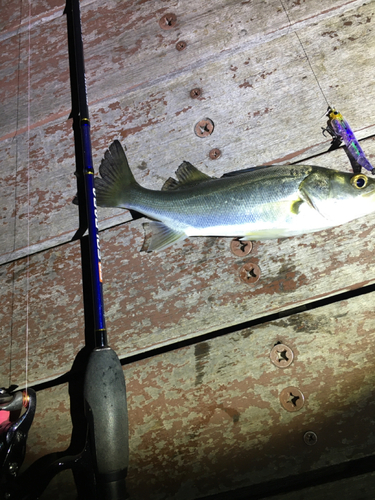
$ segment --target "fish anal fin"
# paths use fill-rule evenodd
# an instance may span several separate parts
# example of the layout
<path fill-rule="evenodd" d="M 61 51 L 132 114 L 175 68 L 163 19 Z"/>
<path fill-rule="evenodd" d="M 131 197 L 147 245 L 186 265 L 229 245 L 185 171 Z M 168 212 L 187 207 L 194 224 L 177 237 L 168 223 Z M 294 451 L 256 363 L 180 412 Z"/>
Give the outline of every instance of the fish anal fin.
<path fill-rule="evenodd" d="M 145 252 L 149 252 L 157 250 L 161 250 L 165 249 L 174 243 L 187 237 L 186 233 L 183 231 L 178 231 L 168 226 L 161 222 L 155 221 L 143 223 L 143 225 L 145 232 L 145 240 L 143 245 L 141 251 Z"/>

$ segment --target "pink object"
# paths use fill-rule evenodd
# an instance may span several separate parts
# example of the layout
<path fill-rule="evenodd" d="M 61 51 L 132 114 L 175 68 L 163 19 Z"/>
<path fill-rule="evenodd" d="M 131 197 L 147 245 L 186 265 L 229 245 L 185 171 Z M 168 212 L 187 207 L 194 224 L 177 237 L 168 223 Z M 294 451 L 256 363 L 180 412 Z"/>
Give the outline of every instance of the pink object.
<path fill-rule="evenodd" d="M 9 420 L 10 414 L 10 413 L 11 412 L 3 410 L 5 411 L 0 411 L 0 434 L 6 431 L 11 423 Z"/>

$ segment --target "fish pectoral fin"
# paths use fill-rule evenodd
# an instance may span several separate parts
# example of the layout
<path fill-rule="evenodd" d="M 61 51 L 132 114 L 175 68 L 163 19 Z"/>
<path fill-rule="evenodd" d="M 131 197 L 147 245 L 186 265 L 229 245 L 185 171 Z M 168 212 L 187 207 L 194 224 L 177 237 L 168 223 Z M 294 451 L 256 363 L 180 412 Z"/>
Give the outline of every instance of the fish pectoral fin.
<path fill-rule="evenodd" d="M 176 172 L 177 180 L 170 178 L 163 184 L 162 190 L 170 190 L 181 189 L 191 187 L 198 184 L 211 180 L 213 178 L 199 170 L 190 163 L 184 160 L 178 168 Z"/>
<path fill-rule="evenodd" d="M 312 209 L 316 210 L 316 207 L 313 202 L 308 195 L 306 191 L 301 184 L 299 187 L 299 192 L 301 200 L 307 203 Z"/>
<path fill-rule="evenodd" d="M 329 214 L 324 213 L 324 202 L 331 198 L 330 179 L 327 175 L 323 175 L 318 171 L 309 174 L 299 185 L 299 196 L 304 201 L 313 209 L 317 211 L 321 216 L 328 220 L 329 220 Z"/>
<path fill-rule="evenodd" d="M 309 207 L 318 212 L 324 219 L 329 220 L 330 220 L 329 217 L 320 210 L 318 204 L 314 202 L 313 198 L 309 197 L 309 196 L 305 190 L 300 186 L 299 191 L 302 201 L 307 203 Z"/>
<path fill-rule="evenodd" d="M 168 226 L 161 222 L 155 221 L 151 221 L 153 222 L 144 223 L 143 226 L 145 230 L 145 240 L 143 245 L 141 251 L 148 252 L 165 249 L 174 243 L 187 237 L 186 233 L 183 231 L 178 231 Z"/>

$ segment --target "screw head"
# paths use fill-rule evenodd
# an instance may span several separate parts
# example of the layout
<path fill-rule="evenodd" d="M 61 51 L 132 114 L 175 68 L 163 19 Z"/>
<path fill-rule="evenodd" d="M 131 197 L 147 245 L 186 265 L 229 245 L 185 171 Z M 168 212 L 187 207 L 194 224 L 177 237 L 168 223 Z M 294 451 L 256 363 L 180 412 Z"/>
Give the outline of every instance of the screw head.
<path fill-rule="evenodd" d="M 213 148 L 209 153 L 209 157 L 214 160 L 219 158 L 221 156 L 221 152 L 220 149 L 216 148 Z"/>
<path fill-rule="evenodd" d="M 177 18 L 175 14 L 171 13 L 166 13 L 168 14 L 163 15 L 159 21 L 159 25 L 161 29 L 165 30 L 169 30 L 173 28 L 176 24 L 177 22 Z"/>
<path fill-rule="evenodd" d="M 270 358 L 272 363 L 279 368 L 286 368 L 291 365 L 293 361 L 294 355 L 292 350 L 284 344 L 280 343 L 274 346 L 271 350 L 270 354 Z"/>
<path fill-rule="evenodd" d="M 252 242 L 250 241 L 246 241 L 237 239 L 233 239 L 230 244 L 230 248 L 232 253 L 236 256 L 241 257 L 243 257 L 251 253 L 252 249 Z"/>
<path fill-rule="evenodd" d="M 214 125 L 212 120 L 208 118 L 205 118 L 196 124 L 194 129 L 195 133 L 197 136 L 202 138 L 211 135 L 214 129 Z"/>
<path fill-rule="evenodd" d="M 305 398 L 302 392 L 298 388 L 290 386 L 281 391 L 280 396 L 279 396 L 281 404 L 286 411 L 291 412 L 295 412 L 301 410 L 304 405 Z"/>
<path fill-rule="evenodd" d="M 318 439 L 318 438 L 315 432 L 311 431 L 307 431 L 304 435 L 303 437 L 304 441 L 307 445 L 312 446 L 316 444 Z"/>
<path fill-rule="evenodd" d="M 194 99 L 195 99 L 201 96 L 202 94 L 202 89 L 200 88 L 193 88 L 190 92 L 190 97 Z"/>
<path fill-rule="evenodd" d="M 258 265 L 254 263 L 250 262 L 248 262 L 243 265 L 240 271 L 240 278 L 244 283 L 248 284 L 252 284 L 256 283 L 259 279 L 260 277 L 261 271 Z"/>
<path fill-rule="evenodd" d="M 179 51 L 181 51 L 185 49 L 187 45 L 188 44 L 184 41 L 179 41 L 176 45 L 176 49 Z"/>

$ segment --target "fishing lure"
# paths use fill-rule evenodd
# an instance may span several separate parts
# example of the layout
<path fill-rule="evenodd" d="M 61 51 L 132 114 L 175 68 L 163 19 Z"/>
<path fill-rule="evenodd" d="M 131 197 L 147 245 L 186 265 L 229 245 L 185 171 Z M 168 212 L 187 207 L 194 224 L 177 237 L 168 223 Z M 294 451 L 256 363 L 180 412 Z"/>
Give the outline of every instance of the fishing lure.
<path fill-rule="evenodd" d="M 328 119 L 327 126 L 323 131 L 323 135 L 326 130 L 333 138 L 330 150 L 338 148 L 343 141 L 345 145 L 344 149 L 351 163 L 354 173 L 360 173 L 362 167 L 369 171 L 374 175 L 375 174 L 375 170 L 366 157 L 353 132 L 348 123 L 341 114 L 336 110 L 334 108 L 328 107 L 327 114 Z"/>

